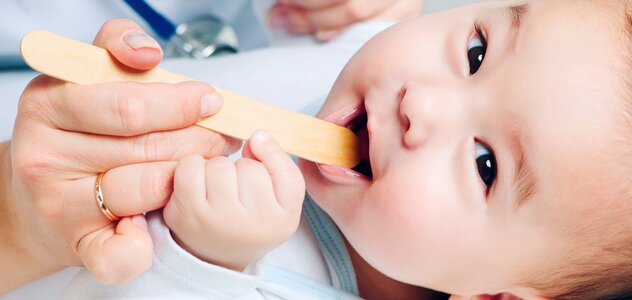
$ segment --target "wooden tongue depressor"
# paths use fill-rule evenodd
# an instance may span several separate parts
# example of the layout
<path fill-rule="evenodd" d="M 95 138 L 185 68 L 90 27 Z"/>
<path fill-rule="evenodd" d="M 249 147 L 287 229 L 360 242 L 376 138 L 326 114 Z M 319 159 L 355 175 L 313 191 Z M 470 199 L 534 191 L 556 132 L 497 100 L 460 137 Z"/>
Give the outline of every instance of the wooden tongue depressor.
<path fill-rule="evenodd" d="M 198 125 L 235 138 L 247 140 L 257 128 L 266 130 L 275 138 L 286 152 L 317 163 L 354 167 L 360 162 L 358 137 L 349 129 L 309 116 L 287 110 L 219 88 L 215 88 L 225 101 L 219 112 L 198 122 Z M 194 79 L 157 67 L 148 71 L 133 70 L 121 65 L 104 49 L 45 31 L 33 31 L 23 37 L 20 47 L 21 53 L 26 63 L 35 70 L 52 77 L 79 84 L 92 84 L 121 81 L 177 83 Z"/>

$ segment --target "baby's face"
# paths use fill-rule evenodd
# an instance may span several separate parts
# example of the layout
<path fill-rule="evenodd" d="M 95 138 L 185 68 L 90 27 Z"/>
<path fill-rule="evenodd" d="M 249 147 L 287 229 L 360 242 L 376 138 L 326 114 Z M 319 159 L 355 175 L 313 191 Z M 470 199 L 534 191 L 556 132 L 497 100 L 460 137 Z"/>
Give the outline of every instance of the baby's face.
<path fill-rule="evenodd" d="M 613 20 L 618 16 L 582 1 L 508 1 L 485 3 L 418 18 L 387 30 L 368 43 L 349 63 L 339 78 L 318 117 L 347 126 L 364 108 L 367 112 L 371 173 L 301 161 L 309 193 L 334 220 L 354 248 L 377 269 L 401 281 L 464 295 L 507 291 L 523 296 L 533 293 L 522 281 L 549 275 L 567 255 L 595 241 L 590 238 L 578 238 L 590 226 L 603 223 L 613 204 L 609 195 L 616 185 L 609 177 L 615 161 L 611 156 L 621 91 L 618 62 L 622 61 L 622 34 Z"/>

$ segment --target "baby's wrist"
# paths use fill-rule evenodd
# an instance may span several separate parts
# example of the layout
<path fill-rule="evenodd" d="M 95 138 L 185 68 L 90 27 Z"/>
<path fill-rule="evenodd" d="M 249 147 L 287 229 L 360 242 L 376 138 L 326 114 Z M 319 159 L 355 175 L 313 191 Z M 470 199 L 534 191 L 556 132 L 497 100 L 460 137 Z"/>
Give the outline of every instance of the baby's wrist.
<path fill-rule="evenodd" d="M 207 263 L 227 269 L 239 272 L 241 272 L 250 264 L 256 260 L 251 261 L 247 259 L 219 259 L 210 255 L 209 251 L 205 251 L 202 249 L 197 249 L 188 244 L 180 238 L 178 236 L 173 230 L 169 230 L 173 239 L 181 248 L 197 258 Z"/>

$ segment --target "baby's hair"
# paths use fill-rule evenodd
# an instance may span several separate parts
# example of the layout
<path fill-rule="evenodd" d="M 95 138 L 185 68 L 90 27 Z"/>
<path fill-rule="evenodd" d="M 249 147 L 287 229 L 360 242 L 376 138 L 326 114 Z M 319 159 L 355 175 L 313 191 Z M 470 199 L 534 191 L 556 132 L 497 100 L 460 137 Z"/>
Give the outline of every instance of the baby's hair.
<path fill-rule="evenodd" d="M 569 254 L 569 259 L 543 282 L 532 282 L 532 286 L 546 296 L 557 300 L 576 299 L 615 300 L 632 299 L 632 163 L 632 0 L 606 1 L 595 0 L 579 2 L 584 5 L 592 5 L 594 10 L 607 8 L 610 14 L 615 13 L 615 20 L 624 20 L 622 25 L 620 21 L 614 25 L 621 29 L 622 53 L 621 75 L 622 81 L 621 96 L 617 104 L 622 114 L 618 116 L 621 121 L 620 126 L 618 142 L 620 151 L 616 152 L 617 157 L 613 158 L 622 167 L 612 171 L 615 179 L 621 182 L 621 190 L 614 193 L 615 204 L 618 215 L 607 221 L 611 224 L 602 224 L 591 230 L 590 234 L 601 237 L 601 245 L 595 245 L 595 249 L 589 250 L 579 255 L 577 253 Z"/>

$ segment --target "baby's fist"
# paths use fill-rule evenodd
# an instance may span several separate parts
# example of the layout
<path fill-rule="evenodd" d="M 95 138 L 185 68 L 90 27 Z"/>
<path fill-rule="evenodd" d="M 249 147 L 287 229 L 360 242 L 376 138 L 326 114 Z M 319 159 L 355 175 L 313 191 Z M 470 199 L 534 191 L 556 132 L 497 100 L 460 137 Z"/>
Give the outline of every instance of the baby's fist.
<path fill-rule="evenodd" d="M 295 231 L 298 226 L 305 189 L 304 179 L 297 166 L 270 135 L 262 131 L 254 133 L 243 149 L 243 157 L 235 162 L 225 157 L 215 157 L 206 161 L 200 156 L 189 156 L 181 160 L 176 170 L 174 181 L 174 191 L 170 200 L 164 210 L 165 221 L 181 246 L 199 258 L 217 265 L 239 271 L 269 251 L 287 240 Z"/>

